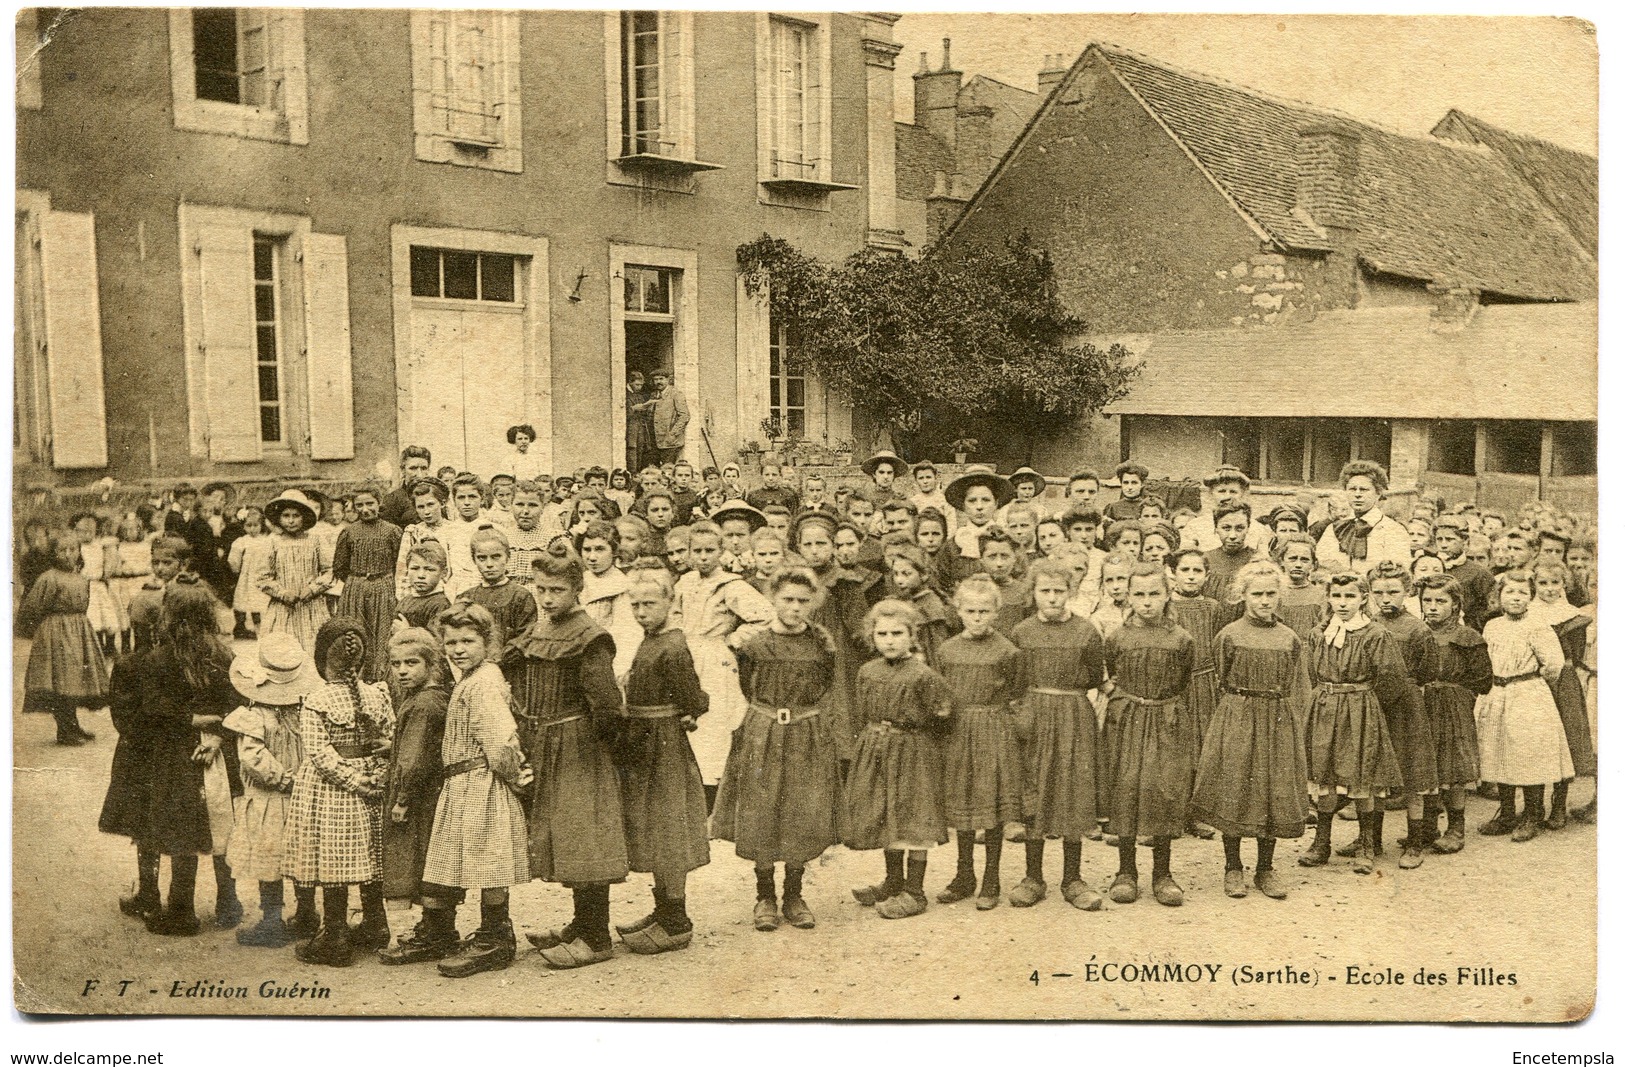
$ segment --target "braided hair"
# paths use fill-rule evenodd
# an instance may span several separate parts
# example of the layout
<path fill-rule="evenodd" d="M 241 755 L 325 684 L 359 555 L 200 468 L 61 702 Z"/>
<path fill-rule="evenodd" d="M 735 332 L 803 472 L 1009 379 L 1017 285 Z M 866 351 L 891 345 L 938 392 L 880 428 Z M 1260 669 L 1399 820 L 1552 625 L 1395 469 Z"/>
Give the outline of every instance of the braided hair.
<path fill-rule="evenodd" d="M 360 688 L 360 674 L 366 659 L 366 646 L 364 630 L 355 619 L 347 617 L 331 618 L 322 624 L 316 635 L 313 656 L 318 671 L 326 681 L 345 685 L 349 691 L 359 714 L 364 708 Z"/>

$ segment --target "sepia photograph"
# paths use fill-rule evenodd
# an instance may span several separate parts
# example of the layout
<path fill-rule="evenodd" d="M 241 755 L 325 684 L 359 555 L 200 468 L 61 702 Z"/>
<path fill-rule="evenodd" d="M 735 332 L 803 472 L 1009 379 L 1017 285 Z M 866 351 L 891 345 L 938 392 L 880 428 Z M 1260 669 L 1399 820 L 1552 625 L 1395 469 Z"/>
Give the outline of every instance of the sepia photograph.
<path fill-rule="evenodd" d="M 14 1019 L 116 1016 L 1578 1024 L 1598 1006 L 1599 54 L 1596 26 L 1574 17 L 96 6 L 15 11 L 12 922 Z"/>

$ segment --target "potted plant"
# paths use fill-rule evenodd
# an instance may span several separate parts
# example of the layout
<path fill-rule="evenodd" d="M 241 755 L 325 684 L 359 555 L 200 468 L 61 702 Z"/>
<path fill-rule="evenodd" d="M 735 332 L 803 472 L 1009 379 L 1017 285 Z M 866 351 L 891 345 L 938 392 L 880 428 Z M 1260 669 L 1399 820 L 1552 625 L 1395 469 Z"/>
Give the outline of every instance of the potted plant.
<path fill-rule="evenodd" d="M 785 436 L 785 429 L 780 417 L 771 414 L 761 419 L 760 428 L 767 441 L 766 449 L 769 461 L 780 464 L 784 463 L 777 443 Z"/>
<path fill-rule="evenodd" d="M 851 439 L 839 439 L 833 446 L 833 460 L 836 465 L 843 466 L 851 465 L 854 459 L 855 445 Z"/>
<path fill-rule="evenodd" d="M 804 461 L 804 453 L 807 443 L 799 433 L 791 430 L 785 434 L 782 451 L 786 465 L 795 466 L 799 463 Z"/>
<path fill-rule="evenodd" d="M 963 437 L 952 442 L 951 447 L 954 454 L 954 463 L 962 465 L 967 463 L 970 456 L 979 451 L 979 442 L 973 438 Z"/>
<path fill-rule="evenodd" d="M 762 447 L 759 442 L 753 439 L 746 439 L 738 447 L 738 457 L 742 473 L 749 473 L 754 476 L 760 476 Z"/>

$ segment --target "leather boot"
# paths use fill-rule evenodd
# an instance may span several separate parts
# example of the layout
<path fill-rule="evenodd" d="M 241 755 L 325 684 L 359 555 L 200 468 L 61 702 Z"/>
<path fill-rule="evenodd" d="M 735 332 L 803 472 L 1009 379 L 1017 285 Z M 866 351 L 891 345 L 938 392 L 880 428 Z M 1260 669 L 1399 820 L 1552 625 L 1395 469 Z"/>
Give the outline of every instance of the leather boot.
<path fill-rule="evenodd" d="M 506 969 L 515 958 L 516 944 L 514 931 L 508 915 L 508 906 L 505 902 L 499 905 L 481 905 L 482 922 L 471 941 L 456 957 L 442 961 L 438 966 L 439 974 L 449 978 L 468 977 L 481 972 Z"/>
<path fill-rule="evenodd" d="M 136 894 L 120 898 L 119 909 L 126 915 L 143 920 L 160 910 L 161 904 L 159 886 L 159 853 L 139 847 L 137 853 L 138 885 Z"/>
<path fill-rule="evenodd" d="M 391 934 L 384 905 L 382 882 L 375 881 L 362 884 L 360 890 L 363 917 L 360 923 L 350 927 L 350 940 L 355 948 L 362 951 L 383 949 L 391 944 Z"/>
<path fill-rule="evenodd" d="M 1496 815 L 1488 821 L 1480 825 L 1478 833 L 1488 836 L 1502 836 L 1512 833 L 1517 824 L 1516 811 L 1516 787 L 1511 785 L 1498 785 L 1499 808 Z"/>
<path fill-rule="evenodd" d="M 1550 812 L 1544 823 L 1545 829 L 1552 831 L 1558 831 L 1566 828 L 1569 819 L 1568 806 L 1568 796 L 1571 779 L 1567 779 L 1554 785 L 1551 798 Z"/>
<path fill-rule="evenodd" d="M 377 954 L 383 964 L 393 965 L 445 960 L 457 953 L 459 945 L 455 924 L 455 909 L 451 907 L 425 907 L 422 919 L 410 934 L 402 936 L 396 945 L 379 950 Z"/>
<path fill-rule="evenodd" d="M 281 948 L 295 940 L 283 920 L 283 884 L 281 880 L 259 883 L 262 916 L 258 923 L 237 933 L 236 937 L 239 944 L 250 947 Z"/>

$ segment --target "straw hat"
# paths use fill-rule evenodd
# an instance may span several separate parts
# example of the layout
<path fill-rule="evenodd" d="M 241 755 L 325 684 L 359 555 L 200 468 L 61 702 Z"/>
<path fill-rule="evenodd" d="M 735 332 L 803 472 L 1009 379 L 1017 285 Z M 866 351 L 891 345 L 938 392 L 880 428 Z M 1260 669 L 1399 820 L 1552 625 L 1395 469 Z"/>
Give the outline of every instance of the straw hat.
<path fill-rule="evenodd" d="M 726 502 L 707 517 L 720 527 L 722 523 L 730 519 L 742 519 L 748 522 L 752 532 L 767 525 L 766 516 L 758 509 L 742 500 L 734 500 Z"/>
<path fill-rule="evenodd" d="M 880 450 L 864 461 L 860 468 L 872 478 L 879 463 L 890 463 L 895 475 L 909 470 L 908 465 L 894 452 L 887 450 Z"/>
<path fill-rule="evenodd" d="M 315 524 L 320 514 L 320 509 L 305 492 L 295 489 L 285 491 L 265 506 L 264 513 L 274 526 L 280 514 L 290 507 L 299 509 L 304 515 L 307 529 Z"/>
<path fill-rule="evenodd" d="M 273 633 L 261 637 L 254 652 L 240 654 L 232 662 L 229 673 L 234 688 L 249 701 L 270 705 L 295 705 L 322 683 L 311 657 L 291 634 Z"/>
<path fill-rule="evenodd" d="M 976 486 L 986 486 L 993 492 L 996 504 L 1001 507 L 1009 503 L 1014 499 L 1015 491 L 1010 481 L 999 475 L 990 468 L 982 467 L 970 471 L 951 481 L 944 490 L 945 497 L 954 508 L 963 510 L 965 497 L 968 490 Z"/>
<path fill-rule="evenodd" d="M 1045 491 L 1047 484 L 1045 477 L 1029 466 L 1024 466 L 1019 468 L 1009 476 L 1008 480 L 1012 486 L 1018 486 L 1024 482 L 1035 484 L 1040 496 Z"/>

